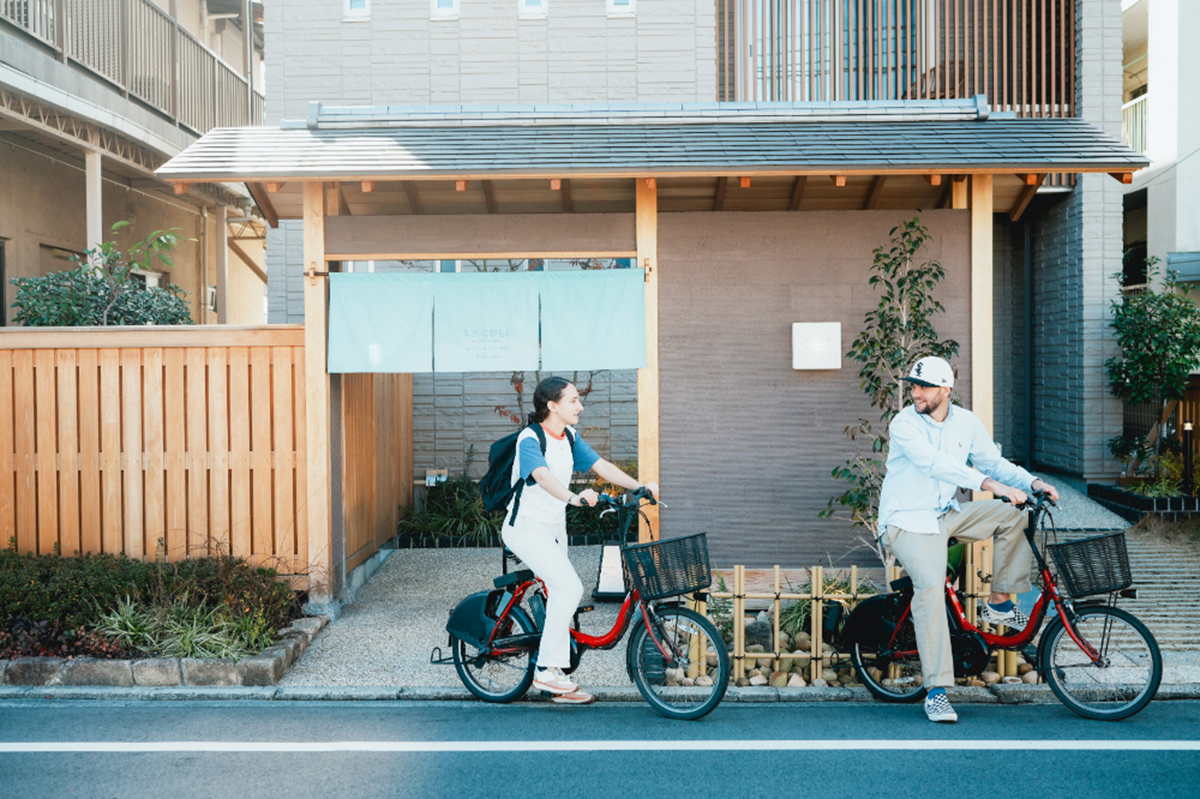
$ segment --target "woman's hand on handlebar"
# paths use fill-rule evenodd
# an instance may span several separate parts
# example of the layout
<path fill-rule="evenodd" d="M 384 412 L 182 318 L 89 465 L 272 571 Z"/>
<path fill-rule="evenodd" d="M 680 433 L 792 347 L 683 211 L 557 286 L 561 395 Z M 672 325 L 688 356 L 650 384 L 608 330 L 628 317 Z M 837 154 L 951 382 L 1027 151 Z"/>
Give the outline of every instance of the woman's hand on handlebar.
<path fill-rule="evenodd" d="M 649 490 L 655 499 L 658 499 L 659 495 L 659 485 L 654 481 L 649 481 L 644 484 L 645 488 Z"/>
<path fill-rule="evenodd" d="M 600 498 L 597 492 L 590 488 L 580 492 L 575 496 L 575 500 L 569 504 L 583 506 L 595 506 Z"/>

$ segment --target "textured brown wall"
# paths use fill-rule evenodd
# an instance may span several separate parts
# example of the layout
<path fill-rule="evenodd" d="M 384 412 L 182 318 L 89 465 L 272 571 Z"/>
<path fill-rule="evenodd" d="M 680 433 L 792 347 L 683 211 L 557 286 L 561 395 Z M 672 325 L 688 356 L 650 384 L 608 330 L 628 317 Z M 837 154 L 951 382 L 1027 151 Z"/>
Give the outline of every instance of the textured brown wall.
<path fill-rule="evenodd" d="M 706 531 L 714 565 L 801 566 L 873 562 L 865 549 L 847 556 L 860 532 L 843 522 L 816 518 L 838 487 L 829 472 L 854 452 L 842 430 L 860 418 L 879 418 L 859 388 L 856 364 L 844 358 L 841 370 L 803 372 L 791 367 L 791 323 L 841 321 L 844 353 L 862 329 L 864 314 L 877 305 L 877 294 L 868 283 L 873 248 L 888 243 L 890 229 L 905 219 L 904 211 L 666 214 L 659 217 L 662 486 L 669 509 L 663 512 L 664 536 Z M 940 335 L 961 342 L 957 362 L 960 401 L 970 407 L 969 214 L 963 211 L 926 211 L 921 216 L 933 235 L 926 258 L 940 261 L 948 272 L 937 295 L 948 311 L 935 322 Z"/>

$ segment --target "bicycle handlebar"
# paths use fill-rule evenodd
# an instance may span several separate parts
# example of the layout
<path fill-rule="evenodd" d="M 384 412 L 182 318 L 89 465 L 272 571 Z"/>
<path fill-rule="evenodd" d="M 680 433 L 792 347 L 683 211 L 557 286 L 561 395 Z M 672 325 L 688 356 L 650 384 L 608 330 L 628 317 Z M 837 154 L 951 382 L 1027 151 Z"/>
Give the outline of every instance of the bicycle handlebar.
<path fill-rule="evenodd" d="M 1045 491 L 1033 491 L 1026 497 L 1032 497 L 1032 500 L 1028 498 L 1025 502 L 1015 507 L 1022 508 L 1040 508 L 1049 505 L 1057 508 L 1057 503 L 1050 497 L 1049 493 Z M 997 498 L 1003 502 L 1008 503 L 1011 501 L 1006 497 L 1002 496 Z"/>
<path fill-rule="evenodd" d="M 599 494 L 598 499 L 594 506 L 587 503 L 581 499 L 581 504 L 586 507 L 606 507 L 616 510 L 635 507 L 645 498 L 652 505 L 662 504 L 663 508 L 667 506 L 656 499 L 648 487 L 643 486 L 618 497 L 603 493 Z"/>

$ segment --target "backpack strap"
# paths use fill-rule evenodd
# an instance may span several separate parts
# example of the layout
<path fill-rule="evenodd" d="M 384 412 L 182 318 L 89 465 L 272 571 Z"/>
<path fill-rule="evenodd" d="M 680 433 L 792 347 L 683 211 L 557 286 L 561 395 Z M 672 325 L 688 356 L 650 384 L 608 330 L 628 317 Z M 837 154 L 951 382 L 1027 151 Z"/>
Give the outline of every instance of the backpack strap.
<path fill-rule="evenodd" d="M 518 480 L 514 493 L 513 508 L 508 520 L 508 525 L 513 527 L 519 508 L 523 488 L 527 485 L 533 486 L 536 482 L 532 475 L 524 480 Z M 533 423 L 526 427 L 533 428 L 538 439 L 542 453 L 545 454 L 547 446 L 547 442 L 545 433 L 540 424 Z M 520 439 L 518 436 L 516 457 L 519 461 Z"/>

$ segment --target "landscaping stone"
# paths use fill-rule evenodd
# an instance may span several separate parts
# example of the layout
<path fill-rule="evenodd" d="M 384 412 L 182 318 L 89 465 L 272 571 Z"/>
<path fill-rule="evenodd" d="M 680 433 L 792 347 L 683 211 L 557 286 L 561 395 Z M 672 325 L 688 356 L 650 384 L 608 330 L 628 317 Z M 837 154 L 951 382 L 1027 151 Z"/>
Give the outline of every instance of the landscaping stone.
<path fill-rule="evenodd" d="M 239 685 L 236 662 L 230 659 L 215 659 L 211 660 L 193 659 L 181 659 L 180 663 L 183 676 L 183 683 L 187 686 L 210 687 L 230 687 Z"/>
<path fill-rule="evenodd" d="M 147 687 L 156 687 L 179 686 L 182 682 L 182 673 L 179 660 L 174 658 L 157 658 L 134 661 L 133 666 L 133 677 L 135 685 Z"/>
<path fill-rule="evenodd" d="M 1026 684 L 1038 684 L 1038 675 L 1036 671 L 1031 670 L 1022 674 L 1022 681 Z"/>
<path fill-rule="evenodd" d="M 4 678 L 9 662 L 8 660 L 0 660 L 0 685 L 4 685 Z"/>
<path fill-rule="evenodd" d="M 745 627 L 745 640 L 748 645 L 746 652 L 751 651 L 749 645 L 759 645 L 763 648 L 756 651 L 773 651 L 774 644 L 773 637 L 773 629 L 771 625 L 761 621 L 756 621 Z"/>
<path fill-rule="evenodd" d="M 767 677 L 763 676 L 761 673 L 755 675 L 749 679 L 749 684 L 753 686 L 766 686 L 769 682 Z"/>
<path fill-rule="evenodd" d="M 272 686 L 281 678 L 285 670 L 284 659 L 281 652 L 281 656 L 274 656 L 265 654 L 244 658 L 237 663 L 237 673 L 241 686 Z"/>
<path fill-rule="evenodd" d="M 78 658 L 67 661 L 61 668 L 60 678 L 62 684 L 68 686 L 91 686 L 132 687 L 134 683 L 132 664 L 129 660 L 112 660 L 85 658 Z"/>
<path fill-rule="evenodd" d="M 769 684 L 773 687 L 779 688 L 786 687 L 788 682 L 788 675 L 784 672 L 776 671 L 771 673 L 769 680 Z"/>
<path fill-rule="evenodd" d="M 10 661 L 4 676 L 5 683 L 9 685 L 30 686 L 42 686 L 49 685 L 57 677 L 62 665 L 66 662 L 64 658 L 50 657 L 24 657 Z"/>
<path fill-rule="evenodd" d="M 314 636 L 324 627 L 328 620 L 328 616 L 321 615 L 317 616 L 304 617 L 293 621 L 291 627 L 303 631 L 310 639 Z"/>
<path fill-rule="evenodd" d="M 276 644 L 261 651 L 261 656 L 279 657 L 283 664 L 284 669 L 290 667 L 298 655 L 298 651 L 291 647 Z"/>
<path fill-rule="evenodd" d="M 799 673 L 792 673 L 789 678 L 786 684 L 786 687 L 793 688 L 805 687 L 807 684 Z"/>

